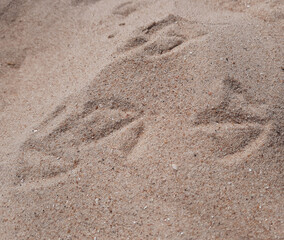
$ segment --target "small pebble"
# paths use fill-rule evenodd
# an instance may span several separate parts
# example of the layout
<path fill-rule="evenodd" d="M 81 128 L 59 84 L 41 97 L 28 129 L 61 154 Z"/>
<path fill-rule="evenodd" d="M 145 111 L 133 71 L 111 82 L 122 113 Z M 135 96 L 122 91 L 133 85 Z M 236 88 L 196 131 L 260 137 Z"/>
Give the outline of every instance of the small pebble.
<path fill-rule="evenodd" d="M 172 164 L 172 168 L 175 170 L 178 170 L 178 166 L 176 164 Z"/>

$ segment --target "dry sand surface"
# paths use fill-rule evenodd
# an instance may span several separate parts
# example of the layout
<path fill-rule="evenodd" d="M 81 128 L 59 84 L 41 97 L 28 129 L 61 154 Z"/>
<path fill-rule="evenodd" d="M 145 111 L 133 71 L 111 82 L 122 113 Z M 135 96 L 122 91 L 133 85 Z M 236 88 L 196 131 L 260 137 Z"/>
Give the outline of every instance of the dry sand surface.
<path fill-rule="evenodd" d="M 65 0 L 0 0 L 0 239 L 97 239 L 182 239 L 284 239 L 284 55 L 284 2 L 279 0 Z"/>

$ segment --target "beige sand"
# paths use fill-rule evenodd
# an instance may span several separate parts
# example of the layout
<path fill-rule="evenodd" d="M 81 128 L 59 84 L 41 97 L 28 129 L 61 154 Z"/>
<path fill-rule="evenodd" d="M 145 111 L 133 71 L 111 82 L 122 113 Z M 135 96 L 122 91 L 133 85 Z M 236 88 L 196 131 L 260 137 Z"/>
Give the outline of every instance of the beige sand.
<path fill-rule="evenodd" d="M 284 152 L 284 41 L 284 3 L 279 0 L 147 0 L 140 1 L 108 0 L 1 0 L 0 5 L 0 187 L 0 239 L 218 239 L 284 239 L 284 209 L 283 180 Z"/>

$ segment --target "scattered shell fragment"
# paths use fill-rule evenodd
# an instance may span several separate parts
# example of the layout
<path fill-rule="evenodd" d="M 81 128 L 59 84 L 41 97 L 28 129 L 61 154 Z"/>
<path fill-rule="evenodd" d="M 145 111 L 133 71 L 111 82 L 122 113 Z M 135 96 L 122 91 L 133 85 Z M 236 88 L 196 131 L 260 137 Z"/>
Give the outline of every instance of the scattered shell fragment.
<path fill-rule="evenodd" d="M 178 170 L 178 166 L 176 164 L 172 164 L 172 168 L 177 171 Z"/>

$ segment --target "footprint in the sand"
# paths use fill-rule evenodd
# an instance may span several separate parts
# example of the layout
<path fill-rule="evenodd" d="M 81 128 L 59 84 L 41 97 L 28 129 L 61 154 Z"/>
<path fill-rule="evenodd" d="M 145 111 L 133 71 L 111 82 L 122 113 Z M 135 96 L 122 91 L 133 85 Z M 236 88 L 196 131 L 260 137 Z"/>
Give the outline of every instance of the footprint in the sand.
<path fill-rule="evenodd" d="M 115 15 L 119 15 L 125 17 L 126 17 L 132 13 L 137 10 L 138 4 L 136 3 L 134 3 L 130 1 L 123 3 L 114 8 L 115 9 L 111 12 Z"/>
<path fill-rule="evenodd" d="M 267 105 L 261 104 L 257 105 L 249 104 L 250 96 L 245 89 L 243 89 L 240 83 L 231 77 L 227 77 L 223 82 L 223 90 L 224 94 L 223 101 L 218 105 L 204 110 L 195 115 L 193 123 L 195 126 L 193 129 L 193 136 L 195 147 L 201 150 L 201 155 L 205 158 L 214 158 L 224 163 L 231 163 L 242 160 L 245 157 L 249 156 L 252 152 L 260 147 L 264 142 L 270 130 L 271 126 L 269 122 L 268 107 Z M 203 145 L 205 141 L 207 145 Z"/>
<path fill-rule="evenodd" d="M 119 136 L 117 148 L 123 153 L 127 155 L 135 146 L 144 128 L 142 123 L 139 122 L 140 114 L 135 109 L 132 104 L 122 99 L 109 98 L 111 99 L 93 99 L 81 104 L 73 103 L 66 107 L 63 103 L 42 122 L 27 141 L 23 144 L 21 158 L 17 175 L 18 181 L 26 181 L 24 182 L 38 181 L 42 179 L 49 179 L 76 168 L 80 163 L 81 158 L 80 151 L 84 146 L 92 145 L 93 146 L 101 140 L 110 136 L 115 138 L 116 132 Z"/>
<path fill-rule="evenodd" d="M 71 4 L 74 6 L 77 6 L 81 4 L 93 4 L 100 1 L 101 0 L 72 0 Z"/>
<path fill-rule="evenodd" d="M 187 41 L 206 35 L 207 33 L 203 25 L 199 24 L 195 22 L 191 22 L 181 17 L 170 14 L 163 19 L 155 22 L 153 22 L 146 26 L 139 29 L 134 33 L 134 37 L 130 38 L 126 43 L 126 44 L 119 48 L 117 52 L 126 52 L 132 50 L 137 50 L 140 54 L 149 56 L 160 55 L 170 52 Z"/>

